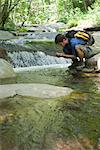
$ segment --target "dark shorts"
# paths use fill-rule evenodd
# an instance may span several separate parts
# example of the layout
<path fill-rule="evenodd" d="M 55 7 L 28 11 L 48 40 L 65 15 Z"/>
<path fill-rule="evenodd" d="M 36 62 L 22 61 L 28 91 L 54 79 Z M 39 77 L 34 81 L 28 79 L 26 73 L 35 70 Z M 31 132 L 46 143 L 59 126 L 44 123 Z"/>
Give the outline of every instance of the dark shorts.
<path fill-rule="evenodd" d="M 85 45 L 76 45 L 75 47 L 76 49 L 79 48 L 84 52 L 85 56 L 86 59 L 87 57 L 87 59 L 91 57 L 93 55 L 93 51 L 89 46 Z"/>

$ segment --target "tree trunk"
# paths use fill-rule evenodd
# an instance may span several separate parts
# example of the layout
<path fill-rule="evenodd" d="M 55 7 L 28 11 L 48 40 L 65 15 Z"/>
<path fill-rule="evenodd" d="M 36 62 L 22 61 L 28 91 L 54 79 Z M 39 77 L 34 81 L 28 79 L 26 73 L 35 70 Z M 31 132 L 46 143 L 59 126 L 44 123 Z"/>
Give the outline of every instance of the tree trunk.
<path fill-rule="evenodd" d="M 4 26 L 9 16 L 10 12 L 14 9 L 17 4 L 18 6 L 18 2 L 21 0 L 14 1 L 16 2 L 12 4 L 12 0 L 5 0 L 3 4 L 2 5 L 2 1 L 0 0 L 0 29 L 4 29 Z"/>
<path fill-rule="evenodd" d="M 83 1 L 84 5 L 84 10 L 87 11 L 87 4 L 86 0 Z"/>

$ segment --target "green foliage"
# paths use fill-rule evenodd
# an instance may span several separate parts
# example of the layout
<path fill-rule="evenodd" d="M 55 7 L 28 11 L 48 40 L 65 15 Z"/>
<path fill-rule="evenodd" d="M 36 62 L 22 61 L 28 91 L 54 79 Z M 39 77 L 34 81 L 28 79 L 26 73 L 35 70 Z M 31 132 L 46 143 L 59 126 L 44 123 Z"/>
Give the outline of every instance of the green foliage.
<path fill-rule="evenodd" d="M 17 30 L 20 32 L 27 32 L 27 29 L 23 27 L 22 27 Z"/>
<path fill-rule="evenodd" d="M 10 20 L 5 27 L 10 30 L 10 29 L 14 29 L 14 24 L 19 24 L 23 25 L 24 23 L 31 24 L 44 24 L 48 22 L 56 21 L 60 21 L 65 23 L 68 24 L 68 27 L 72 27 L 77 25 L 79 22 L 79 20 L 86 19 L 90 19 L 90 18 L 97 24 L 99 24 L 100 20 L 100 13 L 99 7 L 100 9 L 100 4 L 99 0 L 84 0 L 86 1 L 80 0 L 55 0 L 57 1 L 51 0 L 45 0 L 47 1 L 39 0 L 17 0 L 19 4 L 15 5 L 14 9 L 11 10 L 9 18 L 10 18 Z M 3 4 L 2 6 L 0 2 L 0 8 L 2 11 L 2 8 Z M 13 3 L 11 3 L 12 7 L 11 8 L 13 7 Z M 15 0 L 12 0 L 12 2 L 15 2 Z M 3 18 L 0 19 L 2 20 L 1 23 L 3 20 Z M 5 0 L 2 1 L 5 2 Z M 11 20 L 11 24 L 10 22 Z"/>
<path fill-rule="evenodd" d="M 0 29 L 4 29 L 5 24 L 6 24 L 9 17 L 11 13 L 18 4 L 20 0 L 1 0 L 3 1 L 0 0 Z"/>
<path fill-rule="evenodd" d="M 88 7 L 88 13 L 84 14 L 83 19 L 84 20 L 88 20 L 88 22 L 90 22 L 95 25 L 100 25 L 100 2 L 98 0 L 90 7 Z"/>
<path fill-rule="evenodd" d="M 81 8 L 76 7 L 78 8 L 73 9 L 75 10 L 71 9 L 69 14 L 67 11 L 63 17 L 61 15 L 60 21 L 61 21 L 67 24 L 68 28 L 74 27 L 78 25 L 78 21 L 84 17 L 84 13 L 79 9 Z"/>
<path fill-rule="evenodd" d="M 5 29 L 9 31 L 16 30 L 16 27 L 14 23 L 10 18 L 5 25 Z"/>
<path fill-rule="evenodd" d="M 78 25 L 78 24 L 77 20 L 73 19 L 71 21 L 70 19 L 67 25 L 68 25 L 68 28 L 74 27 Z"/>
<path fill-rule="evenodd" d="M 97 15 L 96 18 L 96 24 L 99 25 L 100 25 L 100 15 Z"/>

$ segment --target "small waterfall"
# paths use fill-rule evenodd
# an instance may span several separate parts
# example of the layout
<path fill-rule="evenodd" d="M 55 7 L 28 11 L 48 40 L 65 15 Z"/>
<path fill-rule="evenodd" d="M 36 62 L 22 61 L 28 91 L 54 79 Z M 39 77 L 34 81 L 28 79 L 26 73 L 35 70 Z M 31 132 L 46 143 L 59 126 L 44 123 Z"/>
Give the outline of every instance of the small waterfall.
<path fill-rule="evenodd" d="M 21 51 L 17 52 L 13 51 L 15 52 L 9 52 L 8 54 L 11 59 L 11 62 L 14 68 L 23 67 L 38 66 L 49 65 L 62 64 L 66 65 L 65 64 L 71 63 L 71 60 L 69 59 L 62 58 L 58 58 L 53 56 L 47 55 L 43 52 L 37 51 L 38 52 L 33 52 Z"/>

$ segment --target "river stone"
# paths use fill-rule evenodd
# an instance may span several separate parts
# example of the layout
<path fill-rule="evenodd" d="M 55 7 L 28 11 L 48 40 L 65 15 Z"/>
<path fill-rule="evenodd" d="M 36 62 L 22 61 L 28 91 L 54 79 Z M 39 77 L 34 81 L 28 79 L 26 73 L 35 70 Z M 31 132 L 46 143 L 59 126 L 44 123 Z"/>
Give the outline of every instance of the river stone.
<path fill-rule="evenodd" d="M 17 94 L 20 95 L 25 96 L 29 96 L 41 98 L 54 98 L 62 96 L 69 95 L 73 90 L 70 88 L 65 87 L 61 87 L 45 84 L 8 84 L 4 85 L 0 85 L 0 98 L 3 98 L 13 96 Z"/>
<path fill-rule="evenodd" d="M 7 60 L 8 60 L 8 55 L 5 49 L 1 48 L 0 49 L 0 58 Z"/>
<path fill-rule="evenodd" d="M 9 63 L 5 60 L 4 59 L 0 59 L 0 79 L 4 79 L 8 78 L 6 79 L 11 78 L 15 78 L 16 76 L 16 75 L 13 69 Z"/>
<path fill-rule="evenodd" d="M 91 66 L 97 69 L 98 70 L 100 70 L 100 53 L 95 55 L 94 56 L 87 60 L 86 61 L 86 65 Z"/>
<path fill-rule="evenodd" d="M 0 30 L 0 40 L 2 40 L 13 39 L 14 37 L 10 32 L 6 31 Z"/>

